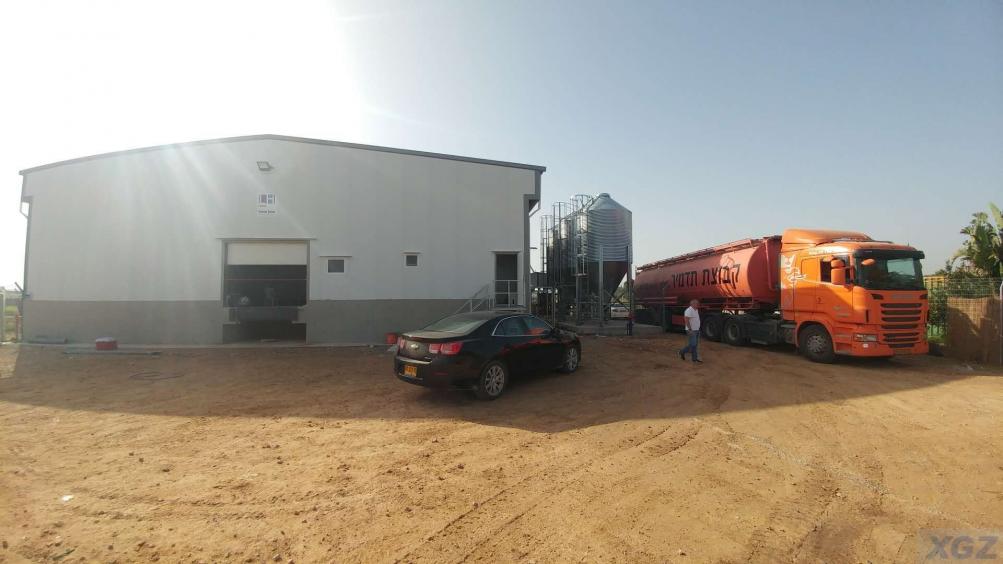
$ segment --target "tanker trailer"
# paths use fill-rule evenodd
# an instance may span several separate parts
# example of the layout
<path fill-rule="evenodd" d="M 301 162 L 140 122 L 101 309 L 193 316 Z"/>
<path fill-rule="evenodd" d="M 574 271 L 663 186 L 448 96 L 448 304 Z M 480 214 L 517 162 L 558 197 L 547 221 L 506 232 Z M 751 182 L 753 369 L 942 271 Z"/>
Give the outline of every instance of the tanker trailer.
<path fill-rule="evenodd" d="M 923 286 L 920 262 L 924 253 L 911 247 L 873 239 L 860 232 L 788 229 L 781 235 L 739 241 L 639 266 L 635 281 L 635 300 L 639 307 L 638 321 L 660 324 L 667 330 L 683 326 L 683 312 L 693 298 L 700 302 L 703 338 L 732 345 L 792 343 L 809 359 L 819 362 L 832 362 L 837 355 L 884 357 L 903 354 L 925 354 L 929 348 L 926 341 L 927 293 Z"/>
<path fill-rule="evenodd" d="M 779 308 L 779 253 L 782 241 L 778 235 L 734 242 L 678 256 L 638 267 L 635 282 L 635 300 L 648 313 L 642 321 L 654 322 L 668 329 L 683 326 L 683 312 L 693 298 L 700 301 L 703 320 L 701 331 L 706 339 L 722 341 L 725 318 L 721 312 L 750 312 L 761 318 L 770 316 Z"/>

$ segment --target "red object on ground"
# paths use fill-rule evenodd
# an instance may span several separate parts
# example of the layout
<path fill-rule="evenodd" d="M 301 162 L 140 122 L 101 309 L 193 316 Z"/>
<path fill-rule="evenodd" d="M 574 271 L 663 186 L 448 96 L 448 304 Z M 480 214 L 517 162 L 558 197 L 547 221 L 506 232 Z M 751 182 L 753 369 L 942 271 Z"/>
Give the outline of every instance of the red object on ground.
<path fill-rule="evenodd" d="M 398 339 L 398 335 L 395 333 L 385 333 L 385 343 L 388 345 L 393 345 L 397 343 Z"/>
<path fill-rule="evenodd" d="M 95 349 L 101 351 L 117 350 L 118 346 L 117 340 L 113 338 L 109 337 L 103 337 L 95 340 Z"/>

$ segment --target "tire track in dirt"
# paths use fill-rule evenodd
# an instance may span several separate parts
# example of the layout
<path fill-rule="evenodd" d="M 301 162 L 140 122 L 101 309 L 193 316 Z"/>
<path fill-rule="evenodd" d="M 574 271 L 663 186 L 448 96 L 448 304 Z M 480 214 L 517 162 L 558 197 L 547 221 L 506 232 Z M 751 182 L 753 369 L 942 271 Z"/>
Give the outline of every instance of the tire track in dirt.
<path fill-rule="evenodd" d="M 689 420 L 689 431 L 674 435 L 665 440 L 665 434 L 674 428 L 679 428 L 677 424 L 670 425 L 640 441 L 630 437 L 622 438 L 620 442 L 623 447 L 585 461 L 575 466 L 572 476 L 540 492 L 533 503 L 523 506 L 512 516 L 496 526 L 486 535 L 484 540 L 475 543 L 457 562 L 465 562 L 482 549 L 494 549 L 504 542 L 503 535 L 505 531 L 527 514 L 548 503 L 574 484 L 584 488 L 592 487 L 601 494 L 608 494 L 608 484 L 595 484 L 579 479 L 590 474 L 589 468 L 603 463 L 615 457 L 633 454 L 631 462 L 619 464 L 618 468 L 637 468 L 643 465 L 645 460 L 664 457 L 687 446 L 701 430 L 700 419 L 705 416 Z M 703 400 L 710 404 L 710 411 L 717 411 L 730 397 L 730 387 L 701 380 L 690 386 L 694 392 L 692 396 L 695 401 Z M 632 551 L 636 549 L 621 542 L 621 550 Z M 652 558 L 651 554 L 641 551 L 634 556 Z M 628 473 L 619 483 L 627 484 L 631 481 Z M 465 518 L 474 511 L 470 510 L 456 520 Z"/>
<path fill-rule="evenodd" d="M 808 554 L 824 554 L 826 547 L 846 547 L 850 541 L 858 542 L 872 533 L 871 524 L 861 522 L 854 515 L 878 513 L 883 499 L 888 490 L 884 487 L 883 473 L 876 461 L 864 476 L 835 466 L 825 461 L 833 449 L 840 450 L 841 444 L 825 445 L 831 433 L 813 431 L 814 439 L 823 443 L 812 443 L 812 448 L 822 453 L 796 456 L 778 447 L 769 439 L 735 431 L 726 418 L 718 412 L 705 417 L 703 422 L 729 438 L 750 441 L 774 455 L 787 464 L 807 470 L 807 474 L 797 479 L 795 494 L 770 500 L 765 525 L 757 528 L 751 533 L 747 542 L 749 551 L 741 561 L 801 561 Z M 828 410 L 831 406 L 808 403 L 810 428 L 831 430 L 837 428 L 838 421 Z M 839 488 L 840 481 L 849 481 L 858 487 L 853 502 L 849 503 Z M 717 401 L 723 393 L 707 383 L 701 386 L 700 396 Z M 726 395 L 724 401 L 716 402 L 716 412 L 727 399 Z M 834 522 L 839 524 L 835 531 L 830 525 Z"/>
<path fill-rule="evenodd" d="M 883 469 L 875 471 L 876 476 L 867 476 L 848 470 L 837 464 L 830 463 L 822 456 L 809 458 L 794 453 L 776 445 L 771 439 L 752 434 L 738 432 L 705 422 L 718 432 L 735 440 L 747 441 L 766 450 L 771 455 L 787 463 L 814 473 L 814 490 L 830 491 L 831 495 L 814 495 L 815 506 L 819 506 L 811 529 L 796 544 L 799 550 L 805 551 L 810 544 L 813 548 L 802 555 L 807 558 L 809 554 L 816 557 L 827 543 L 808 543 L 811 537 L 821 531 L 827 522 L 854 523 L 860 519 L 859 507 L 846 506 L 837 513 L 832 510 L 833 503 L 839 500 L 843 492 L 836 487 L 840 484 L 849 485 L 856 492 L 866 496 L 860 506 L 879 508 L 886 502 L 894 503 L 903 509 L 897 512 L 908 513 L 921 512 L 928 516 L 925 522 L 932 520 L 942 523 L 947 522 L 958 526 L 975 529 L 981 526 L 956 515 L 950 515 L 938 509 L 920 504 L 892 493 L 883 482 Z M 740 561 L 755 561 L 757 557 L 769 548 L 769 543 L 765 542 L 767 535 L 758 529 L 750 538 L 750 553 Z M 795 561 L 789 552 L 774 553 L 775 561 Z M 804 497 L 794 501 L 799 508 L 803 507 Z M 770 515 L 779 514 L 771 509 Z"/>
<path fill-rule="evenodd" d="M 665 435 L 671 427 L 666 428 L 643 441 L 587 462 L 573 478 L 565 480 L 546 490 L 539 499 L 491 531 L 483 542 L 478 542 L 456 562 L 466 562 L 475 554 L 483 550 L 488 552 L 477 559 L 491 560 L 498 548 L 507 542 L 505 535 L 508 529 L 526 515 L 553 504 L 555 499 L 572 487 L 589 492 L 583 496 L 576 496 L 576 501 L 583 505 L 592 506 L 598 497 L 609 495 L 611 484 L 593 476 L 592 467 L 608 462 L 616 458 L 628 458 L 619 462 L 615 466 L 619 469 L 635 469 L 618 483 L 622 485 L 630 483 L 647 460 L 664 457 L 686 447 L 702 429 L 693 421 L 689 430 L 667 437 Z M 620 553 L 629 553 L 626 560 L 634 562 L 653 559 L 654 555 L 623 542 L 618 542 Z M 658 444 L 664 439 L 669 439 L 663 444 Z"/>
<path fill-rule="evenodd" d="M 754 530 L 746 543 L 750 549 L 741 562 L 755 562 L 768 561 L 773 562 L 790 561 L 806 537 L 810 535 L 815 525 L 824 515 L 834 498 L 823 493 L 831 483 L 822 472 L 813 471 L 800 481 L 795 496 L 771 500 L 769 512 L 764 520 L 768 524 Z M 813 523 L 813 528 L 801 532 L 790 531 L 786 528 L 795 525 Z"/>
<path fill-rule="evenodd" d="M 691 424 L 684 427 L 677 424 L 670 425 L 654 433 L 642 433 L 620 438 L 616 446 L 600 454 L 570 456 L 554 460 L 543 469 L 499 490 L 470 509 L 458 515 L 429 536 L 427 541 L 397 558 L 396 562 L 416 562 L 424 559 L 442 561 L 452 552 L 449 561 L 462 562 L 499 537 L 501 533 L 528 513 L 549 501 L 573 484 L 578 483 L 588 473 L 589 468 L 629 451 L 634 451 L 646 457 L 654 458 L 664 456 L 685 447 L 699 433 L 699 427 Z M 667 447 L 651 449 L 645 447 L 661 439 L 674 427 L 684 431 Z M 465 548 L 455 544 L 456 550 L 451 550 L 446 546 L 459 535 L 469 542 L 474 534 L 475 538 Z M 555 475 L 563 476 L 556 480 L 549 478 Z"/>
<path fill-rule="evenodd" d="M 863 518 L 862 509 L 867 506 L 876 506 L 885 490 L 879 471 L 878 480 L 874 480 L 872 471 L 862 474 L 839 468 L 846 473 L 851 473 L 872 484 L 879 485 L 879 488 L 858 488 L 853 491 L 852 499 L 848 499 L 845 492 L 840 491 L 840 478 L 833 471 L 837 464 L 827 463 L 825 459 L 848 460 L 852 457 L 844 444 L 836 439 L 842 421 L 833 415 L 832 410 L 845 410 L 845 402 L 828 402 L 824 404 L 816 403 L 806 405 L 814 437 L 811 443 L 812 450 L 819 453 L 813 456 L 813 468 L 821 469 L 827 478 L 826 491 L 829 495 L 825 506 L 813 521 L 812 527 L 800 538 L 792 553 L 794 562 L 801 561 L 805 556 L 806 548 L 810 548 L 810 554 L 818 555 L 834 549 L 846 551 L 872 532 L 872 524 Z"/>

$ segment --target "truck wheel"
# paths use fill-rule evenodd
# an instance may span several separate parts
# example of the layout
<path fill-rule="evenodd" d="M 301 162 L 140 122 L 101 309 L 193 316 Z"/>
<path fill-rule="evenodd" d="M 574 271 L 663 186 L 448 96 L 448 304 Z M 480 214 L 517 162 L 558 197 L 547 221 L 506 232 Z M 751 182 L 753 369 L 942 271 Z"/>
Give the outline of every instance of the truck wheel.
<path fill-rule="evenodd" d="M 734 318 L 729 318 L 724 323 L 722 336 L 722 340 L 726 343 L 733 346 L 744 346 L 746 343 L 746 339 L 743 334 L 740 322 Z"/>
<path fill-rule="evenodd" d="M 723 326 L 724 324 L 721 316 L 717 315 L 710 315 L 706 320 L 702 328 L 702 333 L 704 338 L 710 341 L 717 342 L 721 341 L 722 337 Z"/>
<path fill-rule="evenodd" d="M 801 331 L 799 342 L 799 347 L 800 351 L 805 357 L 814 362 L 823 363 L 831 363 L 835 361 L 835 356 L 832 339 L 827 331 L 824 327 L 817 325 L 813 325 Z"/>
<path fill-rule="evenodd" d="M 507 384 L 508 378 L 508 371 L 504 364 L 497 361 L 491 361 L 483 368 L 475 390 L 475 394 L 479 400 L 493 400 L 498 398 L 503 392 Z"/>

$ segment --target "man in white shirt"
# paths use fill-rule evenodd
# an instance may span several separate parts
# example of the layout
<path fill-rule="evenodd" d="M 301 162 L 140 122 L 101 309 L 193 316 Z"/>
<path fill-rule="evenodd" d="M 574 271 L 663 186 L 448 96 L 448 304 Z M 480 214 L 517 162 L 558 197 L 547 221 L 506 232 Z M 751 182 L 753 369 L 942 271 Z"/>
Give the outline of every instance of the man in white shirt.
<path fill-rule="evenodd" d="M 698 343 L 700 331 L 700 319 L 698 310 L 699 304 L 698 300 L 694 299 L 690 301 L 690 306 L 684 311 L 684 319 L 686 332 L 688 339 L 688 345 L 679 351 L 680 357 L 686 361 L 686 353 L 689 352 L 694 363 L 702 363 L 698 355 Z"/>

